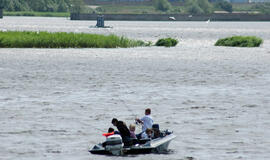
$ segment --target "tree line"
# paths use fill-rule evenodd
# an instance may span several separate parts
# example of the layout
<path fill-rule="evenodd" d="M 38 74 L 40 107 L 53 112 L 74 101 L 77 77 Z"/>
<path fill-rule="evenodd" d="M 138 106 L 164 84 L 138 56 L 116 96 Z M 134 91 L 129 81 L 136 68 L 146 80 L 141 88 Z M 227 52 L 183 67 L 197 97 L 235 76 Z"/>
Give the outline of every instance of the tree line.
<path fill-rule="evenodd" d="M 75 13 L 84 12 L 90 12 L 88 13 L 95 12 L 92 9 L 85 6 L 84 0 L 0 0 L 0 8 L 2 8 L 6 11 L 25 11 L 48 12 L 71 12 Z M 233 10 L 232 4 L 225 0 L 178 0 L 184 7 L 185 10 L 184 13 L 199 14 L 207 14 L 211 13 L 216 9 L 225 10 L 223 11 L 232 12 Z M 152 0 L 154 6 L 156 10 L 159 10 L 163 12 L 168 12 L 172 11 L 172 5 L 166 0 Z M 259 4 L 255 5 L 250 9 L 260 11 L 258 12 L 269 14 L 270 12 L 270 3 L 265 3 L 263 4 Z M 184 12 L 180 11 L 176 11 L 179 12 Z"/>
<path fill-rule="evenodd" d="M 223 0 L 217 0 L 213 3 L 211 3 L 207 0 L 181 0 L 182 5 L 186 8 L 188 13 L 197 14 L 208 14 L 213 12 L 214 8 L 218 8 L 222 10 L 224 10 L 228 12 L 232 12 L 232 4 L 227 1 Z M 168 0 L 154 0 L 154 5 L 157 10 L 166 11 L 164 12 L 171 10 L 172 7 Z"/>
<path fill-rule="evenodd" d="M 67 12 L 78 6 L 75 5 L 79 4 L 83 4 L 83 0 L 0 0 L 0 8 L 2 8 L 7 11 L 28 11 L 47 12 Z"/>

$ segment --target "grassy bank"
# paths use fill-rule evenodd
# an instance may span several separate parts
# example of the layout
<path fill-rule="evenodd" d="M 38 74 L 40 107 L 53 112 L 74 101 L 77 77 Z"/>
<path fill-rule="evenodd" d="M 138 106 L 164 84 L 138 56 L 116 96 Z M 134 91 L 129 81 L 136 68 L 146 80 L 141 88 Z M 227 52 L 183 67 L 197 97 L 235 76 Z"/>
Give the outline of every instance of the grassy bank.
<path fill-rule="evenodd" d="M 8 12 L 4 11 L 3 15 L 6 16 L 32 16 L 47 17 L 69 17 L 70 15 L 70 13 L 68 12 L 33 12 L 29 11 L 15 12 Z"/>
<path fill-rule="evenodd" d="M 109 35 L 109 36 L 93 34 L 79 33 L 72 33 L 58 32 L 54 33 L 42 32 L 27 32 L 9 31 L 7 32 L 0 32 L 0 48 L 119 48 L 117 47 L 124 48 L 141 46 L 145 46 L 150 45 L 142 41 L 136 40 L 131 40 L 124 37 L 119 37 L 115 35 Z"/>
<path fill-rule="evenodd" d="M 239 47 L 259 47 L 263 42 L 264 41 L 260 38 L 253 36 L 235 36 L 231 37 L 220 39 L 215 43 L 215 46 L 222 46 Z"/>

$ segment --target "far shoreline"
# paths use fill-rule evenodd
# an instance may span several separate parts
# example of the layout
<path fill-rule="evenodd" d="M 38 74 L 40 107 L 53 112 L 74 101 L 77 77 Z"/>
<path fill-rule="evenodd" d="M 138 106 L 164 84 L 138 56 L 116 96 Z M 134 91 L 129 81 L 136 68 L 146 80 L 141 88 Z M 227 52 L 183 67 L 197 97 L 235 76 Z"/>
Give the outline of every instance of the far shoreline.
<path fill-rule="evenodd" d="M 183 14 L 89 14 L 75 13 L 71 13 L 70 15 L 70 19 L 73 20 L 96 20 L 98 16 L 103 15 L 105 20 L 114 21 L 172 21 L 172 17 L 173 17 L 173 21 L 270 21 L 270 15 L 266 14 L 243 13 L 223 13 L 203 14 L 199 15 Z"/>
<path fill-rule="evenodd" d="M 58 12 L 30 12 L 26 11 L 20 12 L 8 12 L 4 11 L 3 16 L 15 16 L 38 17 L 63 17 L 68 18 L 71 20 L 97 20 L 98 15 L 99 16 L 104 16 L 104 19 L 108 21 L 255 21 L 253 22 L 260 21 L 264 21 L 269 22 L 270 20 L 270 14 L 252 13 L 223 13 L 203 14 L 199 15 L 185 14 L 100 14 L 94 13 L 90 14 L 80 13 Z"/>

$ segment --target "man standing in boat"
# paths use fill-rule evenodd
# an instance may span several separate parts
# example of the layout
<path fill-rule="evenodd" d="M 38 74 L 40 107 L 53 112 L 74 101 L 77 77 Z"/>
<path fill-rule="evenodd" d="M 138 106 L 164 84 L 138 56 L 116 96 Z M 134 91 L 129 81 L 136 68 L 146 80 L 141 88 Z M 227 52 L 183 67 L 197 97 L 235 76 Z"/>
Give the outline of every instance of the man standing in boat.
<path fill-rule="evenodd" d="M 112 119 L 112 124 L 116 127 L 117 127 L 118 130 L 120 134 L 125 145 L 129 145 L 130 139 L 130 132 L 126 125 L 123 121 L 119 121 L 115 118 Z"/>
<path fill-rule="evenodd" d="M 135 119 L 136 121 L 142 124 L 142 132 L 147 131 L 145 130 L 149 128 L 151 129 L 153 124 L 153 120 L 151 116 L 151 110 L 152 109 L 149 108 L 145 109 L 145 116 L 140 119 L 138 118 Z"/>

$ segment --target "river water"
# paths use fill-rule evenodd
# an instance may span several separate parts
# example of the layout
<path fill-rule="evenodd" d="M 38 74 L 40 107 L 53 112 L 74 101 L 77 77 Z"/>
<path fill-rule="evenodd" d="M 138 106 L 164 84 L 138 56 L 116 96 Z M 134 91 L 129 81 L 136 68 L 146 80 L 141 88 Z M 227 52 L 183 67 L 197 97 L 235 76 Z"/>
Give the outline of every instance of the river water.
<path fill-rule="evenodd" d="M 115 34 L 131 38 L 154 42 L 158 39 L 164 37 L 173 37 L 179 39 L 180 43 L 175 47 L 170 48 L 158 47 L 143 47 L 123 49 L 18 49 L 0 49 L 0 159 L 6 160 L 23 159 L 39 159 L 92 160 L 115 159 L 113 156 L 92 155 L 86 151 L 95 144 L 104 140 L 101 134 L 107 130 L 113 117 L 117 118 L 131 124 L 134 118 L 143 116 L 145 108 L 150 107 L 155 122 L 160 124 L 160 128 L 173 130 L 177 138 L 171 142 L 169 154 L 154 154 L 119 157 L 117 159 L 162 160 L 186 160 L 190 159 L 201 160 L 266 160 L 270 159 L 270 31 L 270 22 L 128 22 L 110 21 L 105 23 L 114 28 L 108 29 L 88 28 L 97 22 L 91 21 L 71 21 L 66 18 L 3 17 L 0 21 L 0 29 L 4 31 L 11 30 L 82 32 L 104 34 Z M 233 35 L 255 35 L 264 39 L 264 44 L 257 48 L 246 48 L 214 47 L 217 39 Z M 137 132 L 141 131 L 138 126 Z"/>

